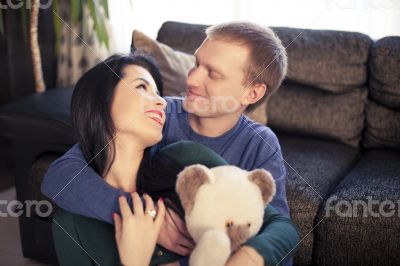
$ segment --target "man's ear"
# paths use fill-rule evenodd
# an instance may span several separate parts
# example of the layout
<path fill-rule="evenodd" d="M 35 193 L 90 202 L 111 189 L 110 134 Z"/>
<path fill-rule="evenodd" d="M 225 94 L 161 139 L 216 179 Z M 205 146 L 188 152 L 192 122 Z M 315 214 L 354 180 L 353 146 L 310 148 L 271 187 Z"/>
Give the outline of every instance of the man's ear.
<path fill-rule="evenodd" d="M 176 191 L 180 197 L 181 203 L 184 209 L 186 214 L 188 214 L 192 211 L 194 204 L 195 197 L 199 188 L 206 183 L 214 183 L 214 177 L 211 171 L 206 167 L 197 163 L 196 165 L 192 165 L 187 167 L 182 171 L 178 175 L 176 186 Z"/>
<path fill-rule="evenodd" d="M 251 87 L 246 89 L 246 91 L 243 96 L 242 99 L 242 105 L 250 105 L 255 103 L 258 101 L 265 95 L 267 88 L 266 84 L 260 83 L 256 83 L 258 84 L 251 85 Z"/>
<path fill-rule="evenodd" d="M 254 183 L 260 188 L 264 204 L 265 205 L 272 201 L 273 198 L 276 192 L 276 187 L 275 182 L 273 178 L 269 172 L 263 169 L 257 169 L 249 173 L 248 179 L 252 182 Z"/>

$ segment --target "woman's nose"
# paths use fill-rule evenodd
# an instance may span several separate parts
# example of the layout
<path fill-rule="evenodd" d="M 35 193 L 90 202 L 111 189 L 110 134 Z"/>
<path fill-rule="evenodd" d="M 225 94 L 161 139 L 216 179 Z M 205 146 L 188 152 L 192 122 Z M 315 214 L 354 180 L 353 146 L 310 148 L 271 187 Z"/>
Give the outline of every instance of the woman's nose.
<path fill-rule="evenodd" d="M 161 109 L 165 109 L 167 105 L 167 103 L 165 99 L 158 95 L 156 97 L 156 104 L 157 106 L 163 108 Z"/>

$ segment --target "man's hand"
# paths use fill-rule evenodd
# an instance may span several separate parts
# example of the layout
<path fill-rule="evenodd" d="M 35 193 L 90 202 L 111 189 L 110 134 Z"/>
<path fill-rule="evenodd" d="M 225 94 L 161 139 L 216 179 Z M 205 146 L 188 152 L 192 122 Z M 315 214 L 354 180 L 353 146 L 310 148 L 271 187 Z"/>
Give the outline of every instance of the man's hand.
<path fill-rule="evenodd" d="M 157 242 L 158 244 L 171 251 L 183 256 L 188 256 L 194 247 L 195 245 L 188 232 L 184 222 L 175 212 L 168 208 L 166 212 L 164 221 L 161 227 Z"/>
<path fill-rule="evenodd" d="M 248 246 L 243 246 L 237 251 L 233 254 L 231 256 L 226 264 L 226 266 L 240 266 L 244 265 L 259 266 L 263 266 L 264 264 L 264 260 L 262 256 L 258 254 L 258 252 L 254 249 Z"/>

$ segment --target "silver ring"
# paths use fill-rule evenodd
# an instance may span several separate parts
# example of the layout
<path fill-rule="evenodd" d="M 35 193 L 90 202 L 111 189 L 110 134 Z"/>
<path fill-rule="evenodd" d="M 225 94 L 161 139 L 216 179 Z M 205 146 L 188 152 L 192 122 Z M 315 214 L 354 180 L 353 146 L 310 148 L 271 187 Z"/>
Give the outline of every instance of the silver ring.
<path fill-rule="evenodd" d="M 156 216 L 157 212 L 153 209 L 151 210 L 147 210 L 145 213 L 152 217 L 154 219 Z"/>

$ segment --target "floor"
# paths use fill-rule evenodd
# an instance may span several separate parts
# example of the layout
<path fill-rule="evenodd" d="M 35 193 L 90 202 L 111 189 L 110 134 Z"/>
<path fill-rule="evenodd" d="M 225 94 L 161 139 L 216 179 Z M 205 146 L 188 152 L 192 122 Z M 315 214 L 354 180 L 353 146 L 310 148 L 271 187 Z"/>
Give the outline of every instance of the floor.
<path fill-rule="evenodd" d="M 22 254 L 20 243 L 20 235 L 18 223 L 18 219 L 10 216 L 4 217 L 1 214 L 0 219 L 0 265 L 11 266 L 42 266 L 46 265 L 33 260 L 24 258 Z M 0 140 L 0 214 L 6 213 L 7 208 L 5 202 L 9 202 L 16 199 L 16 194 L 14 185 L 13 164 L 11 160 L 12 156 L 10 156 L 11 152 L 10 145 L 5 140 Z"/>
<path fill-rule="evenodd" d="M 33 260 L 24 258 L 22 254 L 20 243 L 20 236 L 18 223 L 18 219 L 10 216 L 6 217 L 0 217 L 0 265 L 15 266 L 13 265 L 24 266 L 37 266 L 46 265 Z M 0 200 L 4 200 L 9 201 L 16 199 L 15 186 L 7 189 L 0 192 Z M 6 213 L 6 207 L 1 203 L 0 208 L 1 213 Z"/>

